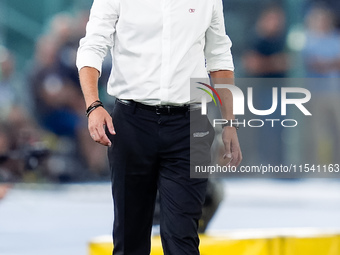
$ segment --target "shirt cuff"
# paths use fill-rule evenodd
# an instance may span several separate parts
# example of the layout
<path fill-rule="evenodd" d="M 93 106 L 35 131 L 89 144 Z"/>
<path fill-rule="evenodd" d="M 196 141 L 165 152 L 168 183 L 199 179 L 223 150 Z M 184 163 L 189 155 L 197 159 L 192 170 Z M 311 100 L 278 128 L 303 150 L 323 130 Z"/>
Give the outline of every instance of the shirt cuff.
<path fill-rule="evenodd" d="M 222 62 L 210 63 L 212 64 L 207 64 L 207 71 L 210 72 L 223 70 L 234 71 L 234 66 L 232 61 L 228 62 L 229 61 L 220 61 Z"/>
<path fill-rule="evenodd" d="M 86 67 L 91 67 L 97 69 L 101 76 L 102 68 L 102 58 L 92 51 L 89 50 L 78 52 L 76 61 L 76 65 L 78 69 L 78 72 L 81 68 Z"/>

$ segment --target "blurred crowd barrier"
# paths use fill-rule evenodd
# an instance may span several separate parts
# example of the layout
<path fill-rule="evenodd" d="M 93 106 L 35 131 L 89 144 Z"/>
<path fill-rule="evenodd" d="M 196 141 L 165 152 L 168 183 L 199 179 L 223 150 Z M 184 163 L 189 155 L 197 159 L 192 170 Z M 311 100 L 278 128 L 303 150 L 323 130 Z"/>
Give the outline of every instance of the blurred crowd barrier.
<path fill-rule="evenodd" d="M 252 230 L 241 230 L 231 231 L 224 233 L 212 233 L 208 235 L 200 235 L 200 251 L 202 255 L 221 255 L 228 254 L 251 255 L 328 255 L 338 255 L 340 251 L 339 241 L 340 237 L 339 233 L 335 231 L 331 231 L 307 228 L 305 229 L 278 229 L 264 230 L 260 229 Z M 112 237 L 108 236 L 101 236 L 90 241 L 89 246 L 89 255 L 108 255 L 112 253 L 113 246 L 112 243 Z M 163 255 L 163 253 L 160 236 L 153 236 L 151 242 L 151 255 Z"/>
<path fill-rule="evenodd" d="M 91 1 L 79 1 L 70 8 L 63 6 L 62 12 L 55 13 L 48 8 L 49 16 L 42 25 L 34 21 L 31 8 L 30 11 L 31 19 L 25 17 L 25 8 L 15 9 L 14 2 L 6 1 L 0 4 L 0 13 L 4 14 L 0 21 L 0 181 L 48 181 L 57 182 L 80 181 L 108 179 L 107 163 L 105 149 L 92 141 L 87 130 L 87 121 L 84 113 L 85 107 L 81 92 L 75 61 L 79 39 L 84 36 Z M 339 101 L 340 55 L 340 6 L 338 0 L 319 1 L 315 0 L 304 0 L 296 1 L 282 0 L 270 1 L 224 0 L 226 28 L 233 42 L 233 50 L 237 77 L 260 78 L 282 78 L 297 77 L 316 78 L 313 84 L 300 84 L 311 92 L 312 99 L 309 105 L 310 111 L 321 118 L 300 119 L 303 124 L 288 132 L 283 127 L 254 129 L 239 133 L 244 156 L 244 164 L 251 165 L 259 162 L 276 164 L 287 163 L 314 163 L 318 164 L 339 163 L 340 145 L 340 105 Z M 271 87 L 260 85 L 254 88 L 254 101 L 259 109 L 268 109 L 271 104 Z M 114 99 L 106 95 L 106 84 L 111 67 L 108 57 L 104 63 L 103 74 L 99 83 L 101 99 L 109 110 L 113 107 Z M 32 46 L 28 43 L 23 47 L 13 34 L 20 33 L 28 37 L 33 35 L 39 31 Z M 279 108 L 270 118 L 281 118 Z M 36 9 L 37 20 L 41 15 L 40 10 Z M 13 16 L 21 19 L 20 27 L 17 18 L 14 23 Z M 318 78 L 327 79 L 321 84 Z M 27 55 L 27 48 L 31 57 L 22 57 Z M 61 7 L 56 0 L 54 5 Z"/>

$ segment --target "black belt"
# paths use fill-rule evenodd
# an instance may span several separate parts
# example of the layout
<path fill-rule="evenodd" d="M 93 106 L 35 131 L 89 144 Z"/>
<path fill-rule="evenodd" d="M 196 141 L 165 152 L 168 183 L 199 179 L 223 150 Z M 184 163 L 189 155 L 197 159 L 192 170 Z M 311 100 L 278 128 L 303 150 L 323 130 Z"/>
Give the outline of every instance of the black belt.
<path fill-rule="evenodd" d="M 182 114 L 192 110 L 200 109 L 200 105 L 198 104 L 186 104 L 181 106 L 169 105 L 148 105 L 144 104 L 131 100 L 116 99 L 119 101 L 123 104 L 146 110 L 155 112 L 157 114 L 169 115 L 178 114 Z"/>

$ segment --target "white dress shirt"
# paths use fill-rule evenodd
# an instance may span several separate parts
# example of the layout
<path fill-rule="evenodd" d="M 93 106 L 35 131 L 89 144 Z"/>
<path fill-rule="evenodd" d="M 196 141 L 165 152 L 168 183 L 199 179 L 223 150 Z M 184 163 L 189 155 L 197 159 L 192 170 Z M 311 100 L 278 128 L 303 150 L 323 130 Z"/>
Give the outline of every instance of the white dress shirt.
<path fill-rule="evenodd" d="M 90 18 L 86 30 L 86 35 L 80 42 L 77 58 L 77 66 L 79 70 L 86 66 L 95 68 L 101 72 L 102 63 L 107 51 L 111 49 L 112 61 L 112 68 L 107 90 L 109 94 L 121 99 L 130 99 L 150 105 L 165 104 L 182 104 L 194 102 L 200 102 L 200 98 L 190 98 L 190 78 L 208 78 L 208 71 L 225 70 L 234 70 L 231 52 L 231 42 L 225 31 L 222 0 L 94 0 L 91 10 Z"/>

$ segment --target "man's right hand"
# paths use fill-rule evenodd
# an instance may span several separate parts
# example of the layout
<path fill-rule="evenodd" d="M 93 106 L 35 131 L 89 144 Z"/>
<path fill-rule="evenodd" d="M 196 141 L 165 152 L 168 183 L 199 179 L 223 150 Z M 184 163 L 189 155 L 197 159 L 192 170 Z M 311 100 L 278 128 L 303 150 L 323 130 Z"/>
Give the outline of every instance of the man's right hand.
<path fill-rule="evenodd" d="M 112 119 L 108 112 L 102 107 L 99 107 L 97 108 L 91 112 L 88 118 L 88 128 L 92 139 L 96 142 L 101 144 L 105 146 L 111 146 L 111 142 L 105 132 L 105 125 L 109 131 L 112 135 L 116 135 L 114 128 Z"/>

